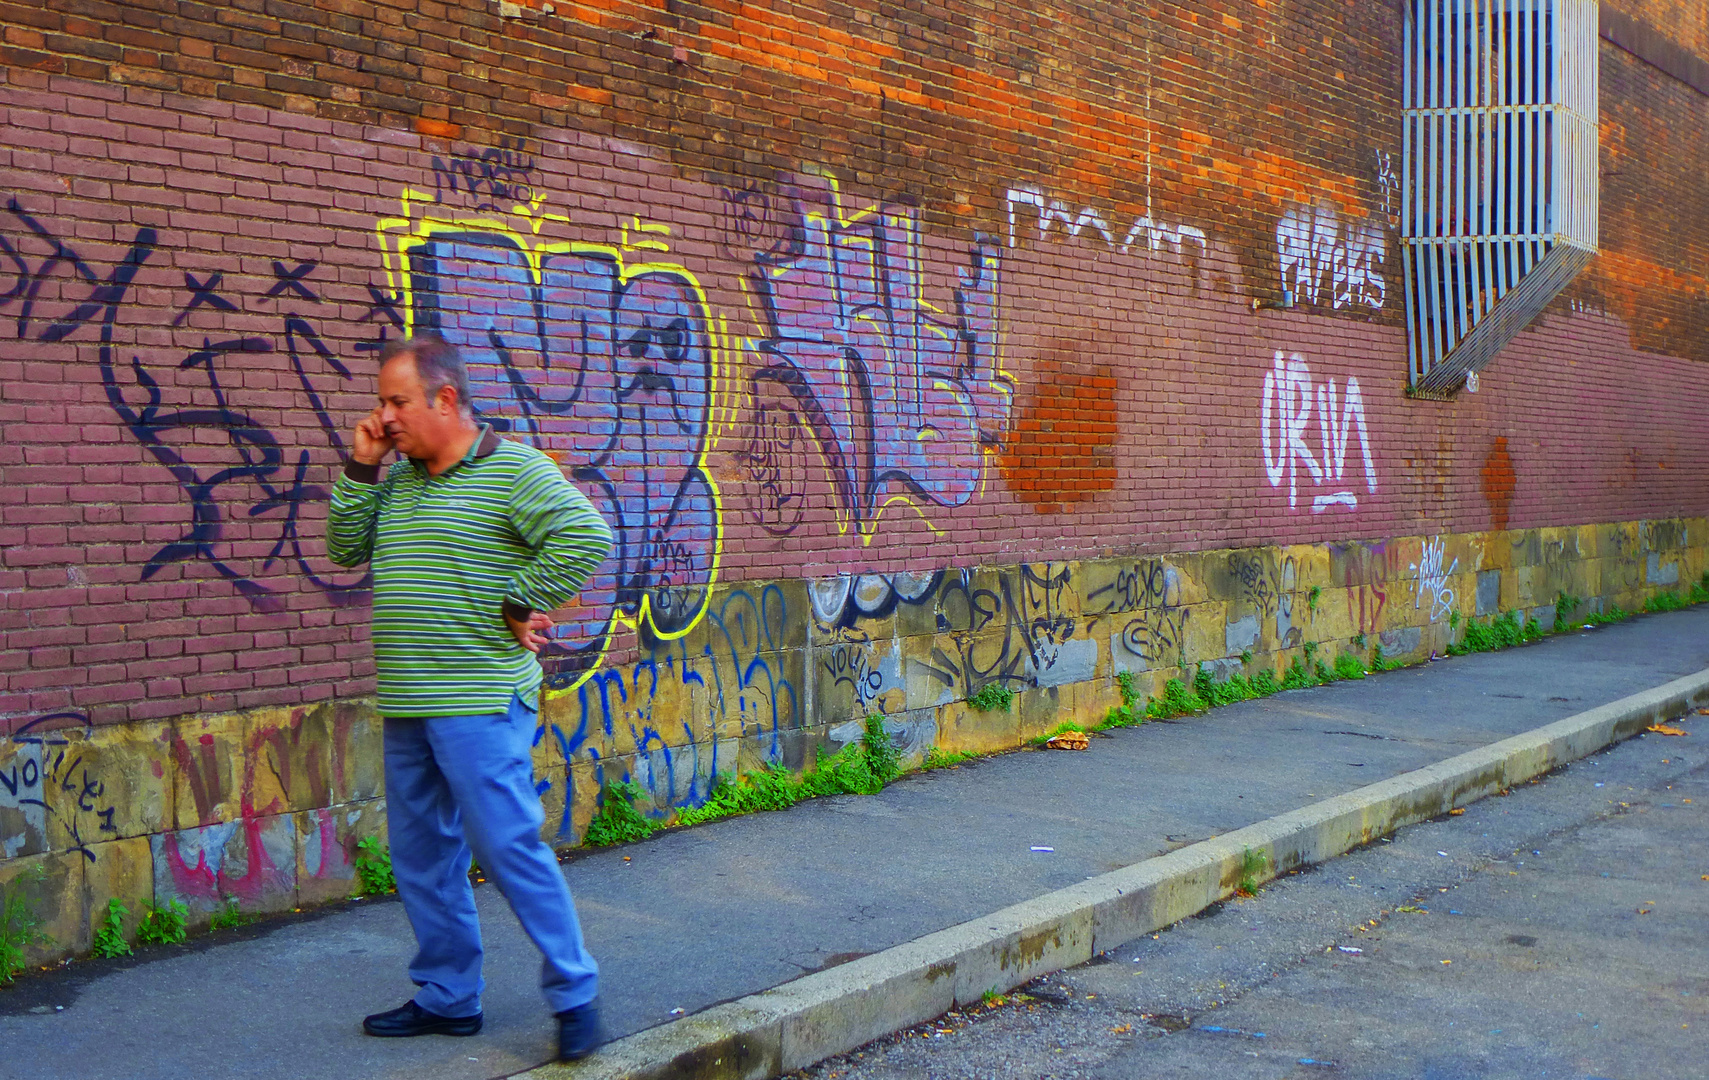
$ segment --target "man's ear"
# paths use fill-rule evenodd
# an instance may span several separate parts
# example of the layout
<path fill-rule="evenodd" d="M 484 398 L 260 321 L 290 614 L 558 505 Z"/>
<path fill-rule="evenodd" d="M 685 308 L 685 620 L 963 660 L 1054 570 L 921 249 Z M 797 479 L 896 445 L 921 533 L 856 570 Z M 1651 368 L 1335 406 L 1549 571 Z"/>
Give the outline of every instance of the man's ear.
<path fill-rule="evenodd" d="M 455 413 L 460 411 L 455 388 L 448 384 L 441 387 L 435 397 L 435 407 Z"/>

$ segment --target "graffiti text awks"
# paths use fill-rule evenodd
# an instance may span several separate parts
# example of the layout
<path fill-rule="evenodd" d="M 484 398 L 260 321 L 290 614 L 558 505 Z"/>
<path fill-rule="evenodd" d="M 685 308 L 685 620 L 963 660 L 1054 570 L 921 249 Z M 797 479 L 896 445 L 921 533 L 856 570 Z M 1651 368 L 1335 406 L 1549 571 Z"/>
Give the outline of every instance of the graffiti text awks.
<path fill-rule="evenodd" d="M 562 220 L 518 205 L 511 216 L 474 213 L 406 189 L 401 216 L 378 225 L 393 289 L 402 297 L 406 333 L 436 331 L 464 351 L 480 419 L 549 453 L 582 485 L 613 527 L 617 547 L 554 633 L 545 658 L 549 690 L 572 689 L 598 667 L 620 624 L 662 641 L 686 634 L 704 613 L 722 549 L 721 495 L 705 463 L 723 353 L 722 335 L 703 288 L 687 267 L 663 260 L 670 229 L 632 221 L 618 245 L 551 241 L 537 235 L 542 220 Z"/>
<path fill-rule="evenodd" d="M 1012 379 L 1000 369 L 997 307 L 1001 250 L 996 241 L 980 237 L 960 260 L 936 253 L 922 236 L 917 212 L 883 203 L 849 205 L 836 178 L 826 174 L 798 177 L 778 191 L 745 190 L 728 194 L 732 230 L 752 267 L 745 281 L 763 333 L 748 343 L 754 411 L 746 455 L 751 481 L 762 493 L 754 512 L 761 526 L 784 535 L 798 526 L 803 477 L 791 457 L 797 439 L 810 439 L 832 485 L 837 526 L 870 539 L 885 508 L 895 502 L 912 506 L 930 521 L 930 506 L 963 506 L 980 488 L 986 456 L 1008 422 Z M 949 307 L 928 301 L 928 261 L 956 267 L 948 283 Z"/>
<path fill-rule="evenodd" d="M 1314 305 L 1327 304 L 1336 309 L 1353 306 L 1372 309 L 1383 308 L 1386 298 L 1386 284 L 1380 271 L 1386 259 L 1386 235 L 1382 224 L 1372 219 L 1353 221 L 1343 217 L 1325 202 L 1313 207 L 1293 205 L 1284 212 L 1275 231 L 1282 287 L 1294 293 L 1301 302 Z"/>
<path fill-rule="evenodd" d="M 1308 488 L 1312 513 L 1321 513 L 1332 507 L 1358 508 L 1358 493 L 1350 487 L 1349 450 L 1356 439 L 1365 492 L 1375 494 L 1378 486 L 1374 459 L 1359 380 L 1351 375 L 1339 387 L 1333 375 L 1316 384 L 1303 355 L 1276 351 L 1272 368 L 1264 374 L 1259 412 L 1261 447 L 1266 478 L 1271 488 L 1286 486 L 1290 510 L 1299 506 L 1301 487 Z"/>

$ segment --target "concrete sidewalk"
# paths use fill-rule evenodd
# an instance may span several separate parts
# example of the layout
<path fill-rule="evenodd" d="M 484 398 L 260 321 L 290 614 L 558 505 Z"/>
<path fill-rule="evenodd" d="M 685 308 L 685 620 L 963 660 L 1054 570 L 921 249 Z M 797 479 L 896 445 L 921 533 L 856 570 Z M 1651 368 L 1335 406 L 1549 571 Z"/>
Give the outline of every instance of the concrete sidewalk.
<path fill-rule="evenodd" d="M 1118 732 L 1084 752 L 1019 753 L 903 780 L 877 796 L 838 798 L 668 834 L 630 848 L 587 855 L 565 865 L 592 947 L 604 966 L 604 1001 L 614 1034 L 632 1033 L 866 954 L 893 947 L 1026 900 L 1461 754 L 1709 667 L 1709 608 L 1698 608 L 1544 642 L 1231 706 L 1201 717 Z M 538 961 L 494 888 L 477 890 L 488 933 L 487 1030 L 475 1039 L 371 1040 L 358 1033 L 361 1015 L 400 1003 L 411 991 L 403 972 L 414 946 L 399 904 L 370 902 L 198 939 L 186 948 L 145 950 L 135 961 L 82 963 L 0 993 L 0 1077 L 446 1077 L 499 1077 L 526 1070 L 551 1056 L 554 1034 L 534 987 Z"/>

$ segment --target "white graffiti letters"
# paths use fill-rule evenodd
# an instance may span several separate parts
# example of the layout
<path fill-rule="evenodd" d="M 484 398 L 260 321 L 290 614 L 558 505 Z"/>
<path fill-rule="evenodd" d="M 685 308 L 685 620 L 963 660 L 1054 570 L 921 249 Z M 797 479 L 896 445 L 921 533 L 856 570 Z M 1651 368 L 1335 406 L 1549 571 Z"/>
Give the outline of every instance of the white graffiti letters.
<path fill-rule="evenodd" d="M 1111 249 L 1127 255 L 1138 245 L 1155 253 L 1167 243 L 1176 255 L 1187 254 L 1186 244 L 1196 244 L 1202 257 L 1208 250 L 1208 240 L 1203 230 L 1190 225 L 1169 223 L 1142 216 L 1136 219 L 1120 238 L 1107 220 L 1091 207 L 1075 209 L 1068 204 L 1049 197 L 1037 186 L 1023 185 L 1006 191 L 1009 226 L 1009 247 L 1015 247 L 1018 239 L 1016 206 L 1028 206 L 1037 210 L 1039 239 L 1047 238 L 1052 229 L 1058 227 L 1069 237 L 1079 237 L 1088 230 L 1095 231 Z"/>
<path fill-rule="evenodd" d="M 1297 507 L 1301 473 L 1309 475 L 1311 485 L 1339 486 L 1344 482 L 1348 447 L 1356 434 L 1368 493 L 1376 493 L 1377 480 L 1358 378 L 1349 376 L 1341 389 L 1332 377 L 1315 386 L 1303 356 L 1277 351 L 1272 370 L 1265 373 L 1260 411 L 1262 451 L 1267 479 L 1272 488 L 1287 484 L 1290 508 Z M 1313 496 L 1312 513 L 1319 513 L 1334 505 L 1357 508 L 1357 496 L 1352 490 L 1341 490 Z M 1317 415 L 1317 453 L 1308 444 L 1314 410 Z"/>
<path fill-rule="evenodd" d="M 1447 581 L 1457 568 L 1458 562 L 1457 558 L 1444 570 L 1445 542 L 1439 537 L 1425 542 L 1419 563 L 1411 564 L 1410 568 L 1418 572 L 1415 600 L 1415 609 L 1419 608 L 1426 597 L 1432 599 L 1431 621 L 1436 622 L 1452 610 L 1457 596 Z"/>
<path fill-rule="evenodd" d="M 1315 207 L 1291 206 L 1278 222 L 1276 234 L 1282 288 L 1293 291 L 1300 300 L 1314 305 L 1325 301 L 1337 309 L 1356 304 L 1381 309 L 1386 299 L 1386 284 L 1379 270 L 1385 260 L 1386 240 L 1382 227 L 1376 222 L 1343 220 L 1332 207 L 1321 203 Z"/>

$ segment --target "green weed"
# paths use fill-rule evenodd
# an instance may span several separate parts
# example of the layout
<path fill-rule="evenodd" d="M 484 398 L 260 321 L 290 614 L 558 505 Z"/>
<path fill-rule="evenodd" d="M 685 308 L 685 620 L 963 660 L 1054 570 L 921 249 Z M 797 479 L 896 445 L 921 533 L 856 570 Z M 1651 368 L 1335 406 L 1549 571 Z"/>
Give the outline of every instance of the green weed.
<path fill-rule="evenodd" d="M 259 917 L 255 915 L 241 911 L 238 899 L 234 897 L 227 897 L 221 908 L 213 913 L 209 930 L 216 931 L 237 928 L 256 922 Z"/>
<path fill-rule="evenodd" d="M 979 755 L 969 752 L 953 752 L 945 751 L 936 746 L 932 746 L 926 750 L 921 767 L 921 771 L 931 771 L 937 769 L 954 767 L 972 760 L 976 760 Z"/>
<path fill-rule="evenodd" d="M 682 825 L 693 825 L 741 814 L 786 809 L 806 799 L 837 794 L 875 794 L 900 775 L 900 752 L 885 729 L 882 717 L 868 716 L 863 738 L 832 755 L 816 750 L 814 770 L 798 777 L 778 763 L 732 780 L 721 776 L 707 801 L 699 807 L 680 810 L 675 821 Z M 954 761 L 967 760 L 975 755 L 944 755 Z"/>
<path fill-rule="evenodd" d="M 1557 596 L 1555 603 L 1555 615 L 1553 623 L 1553 631 L 1558 634 L 1572 629 L 1574 624 L 1571 614 L 1583 604 L 1583 599 L 1560 591 Z"/>
<path fill-rule="evenodd" d="M 1202 667 L 1195 676 L 1192 693 L 1207 707 L 1216 707 L 1262 696 L 1254 687 L 1249 679 L 1240 673 L 1236 673 L 1226 680 L 1219 682 L 1212 677 L 1208 669 Z"/>
<path fill-rule="evenodd" d="M 1633 613 L 1624 611 L 1617 605 L 1615 605 L 1602 612 L 1593 612 L 1584 617 L 1584 622 L 1592 626 L 1605 626 L 1623 621 L 1631 617 Z"/>
<path fill-rule="evenodd" d="M 28 949 L 34 945 L 48 943 L 52 939 L 41 931 L 39 918 L 31 908 L 25 893 L 26 886 L 41 882 L 45 877 L 45 871 L 38 865 L 33 870 L 22 873 L 7 886 L 0 888 L 0 985 L 10 984 L 25 965 Z"/>
<path fill-rule="evenodd" d="M 1369 670 L 1378 672 L 1395 670 L 1406 666 L 1403 661 L 1385 657 L 1381 644 L 1377 644 L 1374 648 Z"/>
<path fill-rule="evenodd" d="M 1132 671 L 1121 671 L 1116 674 L 1115 678 L 1124 708 L 1131 710 L 1136 708 L 1141 696 L 1138 691 L 1136 676 Z"/>
<path fill-rule="evenodd" d="M 1250 848 L 1243 849 L 1239 878 L 1236 891 L 1239 896 L 1248 897 L 1255 895 L 1258 888 L 1260 877 L 1266 873 L 1268 862 L 1267 858 L 1262 851 L 1256 851 Z"/>
<path fill-rule="evenodd" d="M 1367 671 L 1364 665 L 1354 653 L 1341 653 L 1336 659 L 1333 668 L 1333 674 L 1338 679 L 1362 679 L 1366 677 Z"/>
<path fill-rule="evenodd" d="M 1166 683 L 1163 695 L 1146 706 L 1145 716 L 1150 719 L 1164 719 L 1201 712 L 1208 706 L 1179 679 L 1171 678 Z"/>
<path fill-rule="evenodd" d="M 1671 591 L 1666 591 L 1647 598 L 1643 606 L 1643 611 L 1647 613 L 1657 613 L 1681 610 L 1692 605 L 1687 599 L 1679 594 Z"/>
<path fill-rule="evenodd" d="M 1313 674 L 1300 657 L 1294 657 L 1279 683 L 1279 690 L 1290 690 L 1308 688 L 1317 684 Z"/>
<path fill-rule="evenodd" d="M 884 717 L 875 714 L 867 716 L 861 741 L 868 770 L 877 782 L 874 793 L 901 775 L 901 751 L 885 728 Z"/>
<path fill-rule="evenodd" d="M 115 958 L 132 954 L 132 948 L 125 938 L 123 920 L 130 912 L 117 898 L 110 898 L 107 905 L 107 912 L 93 938 L 92 951 L 96 957 Z"/>
<path fill-rule="evenodd" d="M 1135 726 L 1144 723 L 1146 719 L 1142 696 L 1139 692 L 1135 674 L 1129 670 L 1116 673 L 1115 678 L 1123 705 L 1110 708 L 1098 730 Z"/>
<path fill-rule="evenodd" d="M 1308 594 L 1308 609 L 1311 615 L 1315 617 L 1322 592 L 1321 586 L 1313 585 Z"/>
<path fill-rule="evenodd" d="M 993 682 L 986 685 L 968 699 L 968 705 L 978 711 L 1008 711 L 1016 694 L 1006 686 Z"/>
<path fill-rule="evenodd" d="M 635 799 L 645 794 L 644 789 L 632 781 L 615 781 L 607 784 L 602 794 L 600 807 L 591 820 L 584 836 L 584 843 L 591 847 L 607 846 L 644 840 L 662 826 L 643 816 L 634 807 Z"/>
<path fill-rule="evenodd" d="M 1521 623 L 1518 611 L 1508 611 L 1481 623 L 1475 618 L 1466 619 L 1464 634 L 1459 642 L 1450 643 L 1446 650 L 1451 656 L 1499 650 L 1539 640 L 1546 635 L 1535 618 L 1527 618 Z"/>
<path fill-rule="evenodd" d="M 1709 602 L 1709 571 L 1705 571 L 1698 582 L 1693 584 L 1687 598 L 1691 604 L 1696 604 Z"/>
<path fill-rule="evenodd" d="M 388 846 L 377 837 L 371 836 L 364 839 L 357 844 L 358 853 L 354 867 L 364 895 L 382 895 L 396 891 L 396 883 Z"/>
<path fill-rule="evenodd" d="M 136 940 L 138 944 L 152 944 L 173 945 L 183 943 L 187 937 L 187 925 L 188 907 L 183 901 L 171 900 L 164 906 L 151 904 L 137 927 Z"/>

